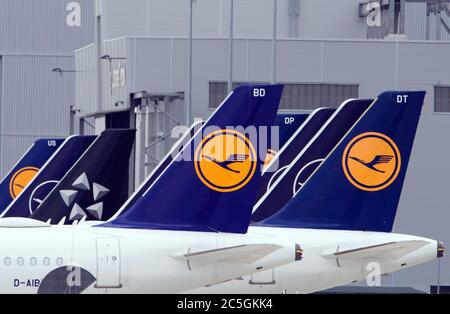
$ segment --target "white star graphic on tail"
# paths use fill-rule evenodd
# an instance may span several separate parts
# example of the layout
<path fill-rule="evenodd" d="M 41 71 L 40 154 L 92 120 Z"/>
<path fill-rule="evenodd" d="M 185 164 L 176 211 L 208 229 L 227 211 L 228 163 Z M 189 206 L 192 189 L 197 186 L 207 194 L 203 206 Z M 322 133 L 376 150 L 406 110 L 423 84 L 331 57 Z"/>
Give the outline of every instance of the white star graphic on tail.
<path fill-rule="evenodd" d="M 82 208 L 76 203 L 75 203 L 71 211 L 69 219 L 72 220 L 78 220 L 86 216 L 86 214 Z"/>
<path fill-rule="evenodd" d="M 87 173 L 83 173 L 73 182 L 72 186 L 81 189 L 86 190 L 90 190 L 90 187 L 88 178 L 86 174 Z"/>
<path fill-rule="evenodd" d="M 59 190 L 60 194 L 63 200 L 66 205 L 66 206 L 70 207 L 70 206 L 75 198 L 78 192 L 79 191 L 73 190 Z"/>
<path fill-rule="evenodd" d="M 87 216 L 86 211 L 97 219 L 101 220 L 103 212 L 103 202 L 98 202 L 91 205 L 84 210 L 78 203 L 74 203 L 69 216 L 69 220 L 73 221 L 75 220 L 79 220 Z M 104 186 L 98 183 L 94 182 L 92 184 L 92 194 L 94 202 L 98 201 L 111 191 Z M 88 176 L 84 172 L 73 182 L 72 186 L 76 188 L 81 190 L 90 191 L 91 189 L 89 182 Z M 74 190 L 59 190 L 60 194 L 63 200 L 67 207 L 71 206 L 80 191 Z"/>
<path fill-rule="evenodd" d="M 94 201 L 96 201 L 101 198 L 105 195 L 110 191 L 109 189 L 99 184 L 94 182 L 93 185 L 93 195 Z"/>
<path fill-rule="evenodd" d="M 101 218 L 103 210 L 103 202 L 102 202 L 91 205 L 85 209 L 92 215 L 98 219 L 101 220 Z"/>

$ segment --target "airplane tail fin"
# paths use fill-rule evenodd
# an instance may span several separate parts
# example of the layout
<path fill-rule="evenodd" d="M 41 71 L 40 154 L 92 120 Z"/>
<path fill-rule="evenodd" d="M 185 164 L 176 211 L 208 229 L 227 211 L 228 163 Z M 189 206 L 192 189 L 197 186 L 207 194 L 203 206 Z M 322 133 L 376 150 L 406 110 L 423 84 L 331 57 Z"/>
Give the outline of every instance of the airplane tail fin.
<path fill-rule="evenodd" d="M 261 176 L 256 199 L 256 203 L 265 194 L 276 180 L 287 168 L 292 161 L 302 150 L 321 128 L 335 111 L 335 108 L 318 108 L 312 112 L 302 124 L 293 132 L 291 136 L 276 154 L 271 159 L 269 163 L 266 163 L 266 166 Z M 280 127 L 280 136 L 283 129 Z"/>
<path fill-rule="evenodd" d="M 280 158 L 289 158 L 284 169 L 280 168 L 277 174 L 276 171 L 271 179 L 271 183 L 265 193 L 258 201 L 255 205 L 252 217 L 252 221 L 261 221 L 271 216 L 283 207 L 290 200 L 305 181 L 336 145 L 367 109 L 374 100 L 364 99 L 350 99 L 343 102 L 336 111 L 332 110 L 325 123 L 322 122 L 317 130 L 312 136 L 305 139 L 301 133 L 289 146 L 289 148 L 280 153 L 287 156 L 280 156 Z"/>
<path fill-rule="evenodd" d="M 12 168 L 0 183 L 0 213 L 3 213 L 10 203 L 21 193 L 28 183 L 32 180 L 39 170 L 62 144 L 64 140 L 62 139 L 49 138 L 49 139 L 37 139 L 26 152 Z"/>
<path fill-rule="evenodd" d="M 46 221 L 50 218 L 52 223 L 56 223 L 65 217 L 66 224 L 83 218 L 94 220 L 102 220 L 110 218 L 126 200 L 128 195 L 128 164 L 135 137 L 135 130 L 123 129 L 107 129 L 101 133 L 80 158 L 54 188 L 29 218 Z"/>
<path fill-rule="evenodd" d="M 392 91 L 382 93 L 359 120 L 297 192 L 294 197 L 277 213 L 261 222 L 260 224 L 283 227 L 325 229 L 357 230 L 391 232 L 411 152 L 425 93 L 421 91 L 417 92 Z"/>
<path fill-rule="evenodd" d="M 245 233 L 247 230 L 262 164 L 267 148 L 259 143 L 261 128 L 264 132 L 273 124 L 283 88 L 283 85 L 242 85 L 235 89 L 224 101 L 174 160 L 144 194 L 127 212 L 100 226 L 113 227 L 197 231 L 213 231 L 239 233 Z"/>
<path fill-rule="evenodd" d="M 61 179 L 92 143 L 96 137 L 94 136 L 70 136 L 64 141 L 46 163 L 42 167 L 38 173 L 17 198 L 15 198 L 3 212 L 0 217 L 29 217 Z"/>
<path fill-rule="evenodd" d="M 279 128 L 279 143 L 278 145 L 281 149 L 285 144 L 291 137 L 308 118 L 310 114 L 306 113 L 298 113 L 292 114 L 280 113 L 276 116 L 274 125 Z"/>

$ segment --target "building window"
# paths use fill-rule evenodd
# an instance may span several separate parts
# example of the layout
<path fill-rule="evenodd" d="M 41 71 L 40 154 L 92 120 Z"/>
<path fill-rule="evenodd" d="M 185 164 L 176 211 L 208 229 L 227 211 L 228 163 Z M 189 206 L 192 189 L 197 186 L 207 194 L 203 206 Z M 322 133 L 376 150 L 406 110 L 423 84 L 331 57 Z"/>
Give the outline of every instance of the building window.
<path fill-rule="evenodd" d="M 320 107 L 337 107 L 344 101 L 350 98 L 358 98 L 358 85 L 354 84 L 339 84 L 317 83 L 288 83 L 285 84 L 280 104 L 280 109 L 307 110 L 313 110 Z M 209 108 L 216 108 L 225 98 L 227 94 L 227 82 L 209 82 Z M 233 88 L 239 85 L 244 83 L 233 83 Z"/>
<path fill-rule="evenodd" d="M 444 112 L 449 113 L 450 111 L 450 86 L 435 86 L 434 89 L 434 112 Z"/>

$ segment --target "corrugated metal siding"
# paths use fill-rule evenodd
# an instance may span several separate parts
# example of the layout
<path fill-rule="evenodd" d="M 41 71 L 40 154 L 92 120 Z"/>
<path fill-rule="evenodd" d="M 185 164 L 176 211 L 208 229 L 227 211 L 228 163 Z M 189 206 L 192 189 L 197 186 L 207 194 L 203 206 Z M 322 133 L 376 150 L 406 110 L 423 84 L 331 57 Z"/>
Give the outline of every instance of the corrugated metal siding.
<path fill-rule="evenodd" d="M 328 40 L 278 40 L 277 76 L 278 80 L 287 83 L 325 83 L 359 85 L 359 95 L 374 94 L 386 88 L 399 88 L 403 79 L 410 82 L 446 81 L 445 74 L 442 70 L 442 62 L 430 63 L 429 58 L 422 63 L 408 59 L 411 51 L 403 51 L 410 43 L 412 51 L 424 50 L 420 55 L 428 55 L 437 60 L 442 58 L 447 47 L 445 43 L 417 43 L 385 41 L 376 41 L 359 42 Z M 152 93 L 168 93 L 186 90 L 187 82 L 187 40 L 167 38 L 124 38 L 104 45 L 116 56 L 126 56 L 127 76 L 127 88 L 123 91 L 117 91 L 118 98 L 111 97 L 108 63 L 103 61 L 103 77 L 104 109 L 117 110 L 113 102 L 127 97 L 131 93 L 145 90 Z M 227 39 L 194 39 L 193 48 L 193 114 L 197 117 L 203 117 L 209 104 L 209 94 L 202 92 L 208 89 L 209 81 L 226 81 L 228 68 L 227 61 Z M 236 39 L 234 47 L 235 51 L 234 66 L 234 81 L 248 81 L 261 82 L 270 81 L 271 41 L 258 39 L 250 40 Z M 83 114 L 91 114 L 96 112 L 95 84 L 95 64 L 89 65 L 96 57 L 88 59 L 88 52 L 84 49 L 77 52 L 78 86 L 84 85 L 88 88 L 79 88 L 77 104 Z M 362 66 L 367 67 L 367 56 L 372 55 L 375 50 L 377 55 L 376 67 L 371 68 L 373 79 L 367 75 L 367 71 L 358 71 Z M 407 69 L 409 77 L 402 77 L 403 73 L 397 70 L 405 66 L 425 67 L 420 74 L 428 79 L 419 79 L 414 69 Z M 399 59 L 395 58 L 397 46 L 399 50 Z M 93 47 L 88 47 L 89 53 L 94 54 Z M 432 76 L 427 75 L 431 70 L 435 70 Z M 121 49 L 113 48 L 112 43 Z M 91 77 L 85 80 L 80 77 Z M 349 45 L 353 50 L 349 51 Z"/>
<path fill-rule="evenodd" d="M 124 60 L 116 59 L 110 62 L 106 60 L 101 61 L 103 80 L 102 82 L 103 86 L 102 90 L 103 94 L 103 103 L 102 110 L 123 110 L 129 108 L 129 97 L 127 97 L 127 89 L 130 84 L 127 78 L 125 81 L 125 86 L 115 86 L 113 89 L 112 82 L 112 75 L 114 75 L 114 68 L 118 68 L 121 64 L 125 66 L 126 75 L 129 71 L 129 63 L 127 59 Z M 113 58 L 127 58 L 127 39 L 119 39 L 117 40 L 112 40 L 104 42 L 102 49 L 102 55 L 108 55 Z"/>
<path fill-rule="evenodd" d="M 426 40 L 426 3 L 406 3 L 405 12 L 405 33 L 408 39 L 415 40 Z M 430 14 L 430 39 L 433 40 L 435 39 L 436 27 L 436 18 L 434 14 Z M 441 28 L 441 40 L 450 40 L 450 35 L 442 25 Z M 450 25 L 450 17 L 446 15 L 446 13 L 442 10 L 442 17 L 446 22 L 449 27 Z"/>
<path fill-rule="evenodd" d="M 188 2 L 177 0 L 104 0 L 103 5 L 104 10 L 103 31 L 104 38 L 109 39 L 124 36 L 186 36 L 188 31 L 189 15 Z M 296 32 L 300 38 L 365 38 L 365 20 L 358 17 L 358 1 L 352 0 L 341 0 L 337 1 L 323 0 L 301 0 Z M 234 2 L 234 33 L 236 37 L 271 38 L 272 32 L 273 0 L 247 0 Z M 194 20 L 193 29 L 195 36 L 227 37 L 229 30 L 229 22 L 230 2 L 223 0 L 210 0 L 206 1 L 195 1 L 193 15 Z M 289 0 L 277 0 L 277 35 L 281 38 L 288 38 L 290 33 Z"/>
<path fill-rule="evenodd" d="M 17 160 L 36 138 L 52 136 L 67 136 L 69 131 L 69 114 L 70 106 L 74 104 L 74 73 L 65 73 L 61 76 L 52 72 L 51 68 L 74 69 L 73 50 L 91 43 L 94 39 L 94 1 L 90 0 L 0 0 L 0 54 L 2 58 L 2 88 L 0 108 L 0 175 L 4 174 Z M 69 13 L 66 9 L 69 2 L 78 2 L 81 6 L 81 27 L 69 27 L 66 20 Z"/>
<path fill-rule="evenodd" d="M 8 135 L 1 135 L 0 138 L 1 145 L 1 149 L 0 170 L 3 177 L 26 151 L 34 141 L 40 137 L 30 135 L 26 136 Z"/>
<path fill-rule="evenodd" d="M 127 55 L 127 43 L 130 41 L 126 39 L 118 39 L 104 42 L 102 46 L 102 55 L 108 55 L 113 58 L 127 58 L 124 60 L 111 60 L 111 64 L 108 60 L 101 60 L 102 82 L 102 106 L 98 106 L 97 89 L 97 77 L 96 48 L 93 44 L 75 51 L 76 87 L 76 108 L 79 110 L 78 115 L 83 116 L 105 111 L 115 111 L 126 110 L 129 106 L 129 86 L 132 84 L 130 75 L 132 64 L 129 63 L 134 60 L 128 60 Z M 112 88 L 112 76 L 113 72 L 111 68 L 118 67 L 120 63 L 124 64 L 126 77 L 124 86 Z"/>
<path fill-rule="evenodd" d="M 70 106 L 74 103 L 73 85 L 74 81 L 73 73 L 66 73 L 61 76 L 51 71 L 53 67 L 71 68 L 73 58 L 69 57 L 23 56 L 2 56 L 3 80 L 2 85 L 1 120 L 1 148 L 0 170 L 4 173 L 15 161 L 4 156 L 14 156 L 21 155 L 23 147 L 29 146 L 36 137 L 57 136 L 68 136 Z M 12 148 L 15 138 L 18 142 L 17 148 Z M 23 140 L 26 144 L 20 144 Z"/>
<path fill-rule="evenodd" d="M 424 40 L 426 31 L 426 3 L 407 3 L 405 7 L 405 33 L 408 39 Z"/>
<path fill-rule="evenodd" d="M 39 54 L 45 53 L 52 54 L 72 54 L 73 50 L 84 46 L 94 41 L 94 1 L 90 0 L 76 0 L 81 6 L 81 27 L 69 27 L 66 22 L 67 14 L 69 13 L 66 9 L 67 4 L 74 1 L 68 0 L 0 0 L 0 53 Z"/>
<path fill-rule="evenodd" d="M 4 81 L 3 86 L 2 130 L 3 134 L 31 135 L 50 134 L 68 134 L 68 126 L 69 108 L 74 102 L 73 90 L 74 78 L 72 73 L 65 73 L 61 75 L 50 71 L 57 66 L 64 68 L 72 65 L 72 57 L 39 57 L 5 56 L 3 60 Z"/>
<path fill-rule="evenodd" d="M 96 71 L 97 67 L 96 60 L 96 52 L 95 45 L 91 45 L 75 52 L 75 68 L 77 72 L 75 74 L 75 105 L 77 110 L 79 110 L 78 114 L 82 116 L 92 112 L 96 112 L 98 110 L 97 99 L 97 78 Z"/>

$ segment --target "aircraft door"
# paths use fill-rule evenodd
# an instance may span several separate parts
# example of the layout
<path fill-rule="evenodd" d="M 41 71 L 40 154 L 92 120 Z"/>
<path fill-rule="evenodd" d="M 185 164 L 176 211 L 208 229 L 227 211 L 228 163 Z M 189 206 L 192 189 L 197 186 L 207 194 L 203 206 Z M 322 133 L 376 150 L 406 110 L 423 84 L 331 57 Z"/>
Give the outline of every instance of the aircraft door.
<path fill-rule="evenodd" d="M 272 285 L 276 283 L 275 276 L 275 268 L 267 270 L 261 272 L 253 273 L 250 278 L 249 283 L 251 285 Z"/>
<path fill-rule="evenodd" d="M 120 248 L 120 243 L 118 238 L 97 238 L 96 242 L 97 252 L 97 279 L 96 288 L 119 288 L 122 286 L 121 281 Z"/>

